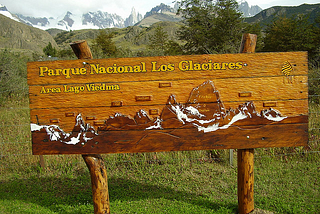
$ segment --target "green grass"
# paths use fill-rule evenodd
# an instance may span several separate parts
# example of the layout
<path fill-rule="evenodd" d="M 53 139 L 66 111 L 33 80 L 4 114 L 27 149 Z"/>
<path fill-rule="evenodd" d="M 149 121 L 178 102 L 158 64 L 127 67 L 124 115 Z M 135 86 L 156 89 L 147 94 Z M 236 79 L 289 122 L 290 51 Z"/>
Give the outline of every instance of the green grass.
<path fill-rule="evenodd" d="M 228 150 L 218 151 L 201 151 L 103 155 L 107 167 L 111 214 L 141 213 L 193 213 L 237 213 L 237 168 L 228 164 Z M 28 100 L 9 99 L 0 109 L 0 207 L 1 213 L 93 213 L 93 205 L 89 172 L 80 155 L 61 155 L 45 156 L 46 168 L 41 168 L 39 164 L 39 156 L 31 155 Z M 310 114 L 311 141 L 309 148 L 287 148 L 255 149 L 255 182 L 254 186 L 255 208 L 272 211 L 276 213 L 320 213 L 320 153 L 311 151 L 319 151 L 319 143 L 318 114 Z M 310 112 L 320 112 L 320 107 L 316 105 L 310 105 Z"/>
<path fill-rule="evenodd" d="M 106 162 L 108 170 L 111 213 L 236 213 L 237 207 L 237 170 L 224 163 L 206 162 L 187 159 L 182 162 L 155 164 L 140 162 Z M 65 163 L 63 167 L 52 169 L 48 167 L 46 171 L 36 168 L 32 171 L 2 175 L 0 189 L 0 210 L 4 213 L 93 213 L 93 208 L 89 173 L 83 162 L 80 160 L 73 163 Z M 319 179 L 320 173 L 318 161 L 319 154 L 309 154 L 305 157 L 293 157 L 288 160 L 267 157 L 263 158 L 257 158 L 255 162 L 255 207 L 280 213 L 318 213 L 320 209 Z"/>

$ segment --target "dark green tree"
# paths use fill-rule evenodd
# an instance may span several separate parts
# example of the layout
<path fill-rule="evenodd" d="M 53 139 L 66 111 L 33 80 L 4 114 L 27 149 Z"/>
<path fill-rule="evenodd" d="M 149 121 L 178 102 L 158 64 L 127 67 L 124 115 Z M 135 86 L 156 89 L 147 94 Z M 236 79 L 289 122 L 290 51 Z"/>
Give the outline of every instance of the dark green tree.
<path fill-rule="evenodd" d="M 184 52 L 181 46 L 178 42 L 171 40 L 169 40 L 166 45 L 166 48 L 164 54 L 167 55 L 183 55 L 184 53 Z"/>
<path fill-rule="evenodd" d="M 93 41 L 93 53 L 96 55 L 95 58 L 109 57 L 113 57 L 117 55 L 117 48 L 115 44 L 112 40 L 114 36 L 113 32 L 107 33 L 106 30 L 99 30 L 99 32 L 97 36 Z"/>
<path fill-rule="evenodd" d="M 165 49 L 166 49 L 166 45 L 168 41 L 168 33 L 164 31 L 163 27 L 161 25 L 157 25 L 155 29 L 155 30 L 154 34 L 150 35 L 149 38 L 148 49 L 153 50 L 157 51 L 155 52 L 160 52 L 164 53 Z"/>
<path fill-rule="evenodd" d="M 308 51 L 311 58 L 314 56 L 319 48 L 320 41 L 319 40 L 319 29 L 316 25 L 309 23 L 307 16 L 298 15 L 300 16 L 294 16 L 290 18 L 284 17 L 279 17 L 274 20 L 271 24 L 269 24 L 265 30 L 264 46 L 263 51 Z"/>
<path fill-rule="evenodd" d="M 22 54 L 17 54 L 6 49 L 4 50 L 0 50 L 0 107 L 3 103 L 8 97 L 17 97 L 21 96 L 22 97 L 28 95 L 27 74 L 27 62 L 30 59 Z"/>
<path fill-rule="evenodd" d="M 47 46 L 43 49 L 43 51 L 47 57 L 48 56 L 55 57 L 57 55 L 57 51 L 52 45 L 50 41 Z"/>
<path fill-rule="evenodd" d="M 178 12 L 185 20 L 186 25 L 181 28 L 178 33 L 179 39 L 185 42 L 184 48 L 187 53 L 193 54 L 216 53 L 232 53 L 238 51 L 244 27 L 242 15 L 238 10 L 238 3 L 234 0 L 218 0 L 214 1 L 210 0 L 182 0 Z"/>
<path fill-rule="evenodd" d="M 153 34 L 149 36 L 149 41 L 147 46 L 148 50 L 149 50 L 148 55 L 159 55 L 157 56 L 164 55 L 182 55 L 183 51 L 181 47 L 178 42 L 169 39 L 169 35 L 168 34 L 160 24 L 158 24 L 155 28 L 155 29 Z"/>

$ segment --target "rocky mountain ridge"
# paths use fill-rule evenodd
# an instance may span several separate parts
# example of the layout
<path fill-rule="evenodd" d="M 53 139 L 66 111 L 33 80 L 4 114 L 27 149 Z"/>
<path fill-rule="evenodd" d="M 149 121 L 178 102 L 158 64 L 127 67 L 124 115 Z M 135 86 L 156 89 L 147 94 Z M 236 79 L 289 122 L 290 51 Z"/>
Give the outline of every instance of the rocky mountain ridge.
<path fill-rule="evenodd" d="M 252 23 L 258 23 L 263 27 L 264 27 L 271 23 L 274 19 L 275 18 L 281 16 L 285 16 L 289 18 L 294 16 L 301 15 L 308 15 L 308 18 L 310 23 L 314 23 L 317 18 L 318 14 L 320 14 L 320 5 L 319 3 L 317 4 L 302 4 L 298 6 L 275 6 L 264 10 L 255 15 L 256 16 L 246 18 L 245 22 Z"/>
<path fill-rule="evenodd" d="M 129 16 L 125 19 L 118 15 L 106 12 L 99 11 L 93 12 L 89 12 L 82 14 L 78 14 L 68 11 L 63 15 L 59 17 L 34 17 L 26 16 L 22 14 L 11 14 L 4 5 L 0 5 L 0 13 L 6 16 L 15 20 L 31 26 L 45 30 L 53 28 L 64 30 L 96 29 L 113 28 L 123 28 L 134 25 L 145 19 L 149 18 L 149 20 L 141 24 L 143 26 L 150 26 L 150 24 L 159 21 L 180 21 L 181 19 L 176 14 L 178 7 L 177 3 L 172 7 L 162 3 L 154 7 L 148 12 L 144 16 L 138 12 L 133 7 Z M 242 11 L 245 16 L 250 16 L 254 15 L 262 10 L 259 6 L 251 6 L 245 1 L 241 1 L 239 4 L 239 10 Z M 149 17 L 156 16 L 153 18 Z"/>
<path fill-rule="evenodd" d="M 7 49 L 22 50 L 26 50 L 41 54 L 43 53 L 43 48 L 47 46 L 49 42 L 51 43 L 54 48 L 58 48 L 57 44 L 51 35 L 47 32 L 40 29 L 29 26 L 19 22 L 15 21 L 0 13 L 0 24 L 1 22 L 0 29 L 0 48 Z"/>

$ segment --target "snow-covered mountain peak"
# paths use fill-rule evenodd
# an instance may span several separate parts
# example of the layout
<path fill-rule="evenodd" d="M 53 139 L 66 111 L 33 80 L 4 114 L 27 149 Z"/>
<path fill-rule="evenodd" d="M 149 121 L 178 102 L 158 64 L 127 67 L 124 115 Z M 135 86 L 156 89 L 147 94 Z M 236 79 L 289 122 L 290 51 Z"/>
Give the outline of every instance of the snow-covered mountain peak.
<path fill-rule="evenodd" d="M 7 9 L 5 5 L 0 4 L 0 14 L 1 14 L 7 17 L 19 22 L 19 19 L 15 16 L 10 13 Z"/>
<path fill-rule="evenodd" d="M 177 10 L 177 3 L 172 7 L 168 5 L 162 3 L 159 5 L 154 7 L 148 12 L 144 16 L 138 12 L 137 13 L 136 7 L 132 7 L 131 14 L 125 19 L 118 15 L 117 14 L 100 11 L 83 13 L 80 12 L 68 11 L 61 16 L 55 17 L 33 17 L 27 16 L 23 14 L 11 14 L 7 9 L 5 5 L 0 4 L 0 14 L 4 15 L 16 21 L 18 21 L 31 26 L 46 30 L 51 28 L 55 28 L 65 30 L 95 29 L 114 28 L 121 28 L 125 27 L 132 26 L 139 22 L 144 18 L 151 16 L 155 14 L 161 13 L 174 16 Z M 243 12 L 244 16 L 252 16 L 261 11 L 262 9 L 257 6 L 250 6 L 247 2 L 242 0 L 239 6 L 239 10 Z"/>

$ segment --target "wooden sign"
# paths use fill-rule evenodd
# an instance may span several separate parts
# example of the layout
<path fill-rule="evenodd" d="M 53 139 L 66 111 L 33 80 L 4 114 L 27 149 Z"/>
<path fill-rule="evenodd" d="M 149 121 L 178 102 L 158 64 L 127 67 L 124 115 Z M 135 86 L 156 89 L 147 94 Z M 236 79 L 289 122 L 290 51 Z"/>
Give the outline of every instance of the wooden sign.
<path fill-rule="evenodd" d="M 215 149 L 240 149 L 247 148 L 301 146 L 307 145 L 308 135 L 308 65 L 306 52 L 289 52 L 285 53 L 266 53 L 148 57 L 143 58 L 87 59 L 64 61 L 36 62 L 28 62 L 28 77 L 33 148 L 33 154 L 87 154 L 110 153 L 147 152 Z"/>

